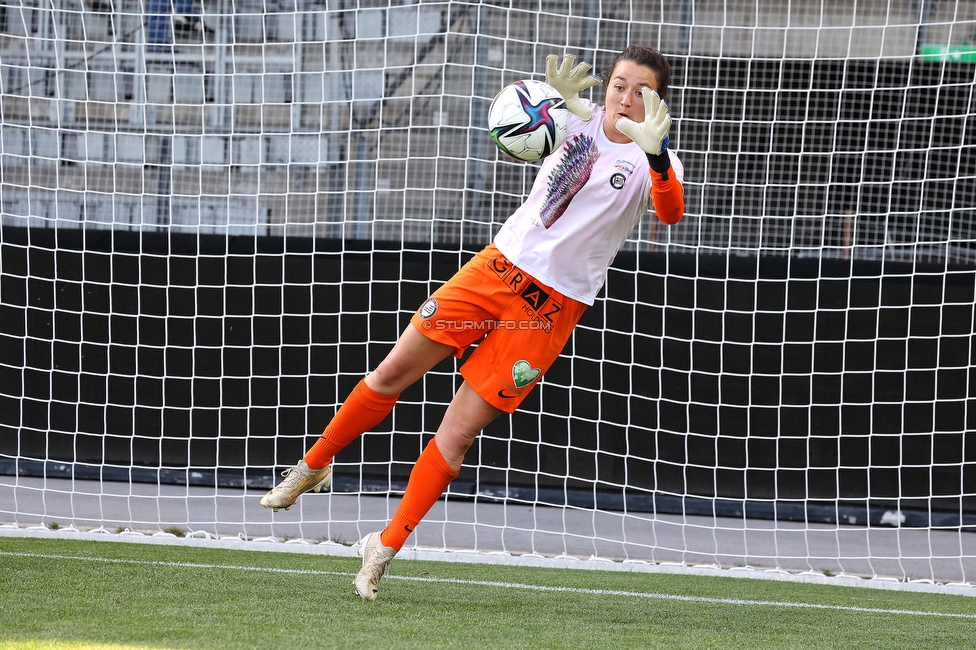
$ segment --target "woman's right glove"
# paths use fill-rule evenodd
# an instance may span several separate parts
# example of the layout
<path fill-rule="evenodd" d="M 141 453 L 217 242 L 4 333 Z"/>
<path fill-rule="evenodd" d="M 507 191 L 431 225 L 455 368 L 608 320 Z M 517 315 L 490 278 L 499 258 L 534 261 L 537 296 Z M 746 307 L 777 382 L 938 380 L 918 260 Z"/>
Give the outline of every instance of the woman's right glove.
<path fill-rule="evenodd" d="M 577 58 L 573 55 L 566 55 L 557 69 L 558 56 L 554 54 L 548 54 L 546 62 L 546 82 L 558 91 L 565 101 L 567 110 L 585 121 L 591 120 L 592 110 L 579 99 L 578 93 L 591 87 L 603 83 L 600 78 L 586 74 L 593 67 L 584 62 L 573 67 Z"/>

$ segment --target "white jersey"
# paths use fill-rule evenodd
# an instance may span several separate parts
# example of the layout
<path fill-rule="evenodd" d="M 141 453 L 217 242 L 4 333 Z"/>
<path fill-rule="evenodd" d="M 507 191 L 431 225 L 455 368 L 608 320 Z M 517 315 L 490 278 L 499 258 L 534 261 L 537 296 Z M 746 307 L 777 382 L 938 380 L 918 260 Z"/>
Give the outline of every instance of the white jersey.
<path fill-rule="evenodd" d="M 591 306 L 605 281 L 607 271 L 615 256 L 651 203 L 651 178 L 645 152 L 635 143 L 618 144 L 610 141 L 603 131 L 604 109 L 587 101 L 593 112 L 591 120 L 585 122 L 571 115 L 566 141 L 544 161 L 527 199 L 507 220 L 493 240 L 497 248 L 516 265 L 541 282 L 578 301 Z M 669 152 L 675 177 L 682 181 L 683 168 L 675 155 Z"/>

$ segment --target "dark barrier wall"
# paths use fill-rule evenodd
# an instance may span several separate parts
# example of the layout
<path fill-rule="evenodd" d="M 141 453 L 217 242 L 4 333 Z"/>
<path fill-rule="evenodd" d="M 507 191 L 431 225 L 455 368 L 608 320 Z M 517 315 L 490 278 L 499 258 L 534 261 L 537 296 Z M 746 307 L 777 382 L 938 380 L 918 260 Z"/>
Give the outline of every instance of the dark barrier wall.
<path fill-rule="evenodd" d="M 746 499 L 853 501 L 976 513 L 976 349 L 973 344 L 974 270 L 832 260 L 621 253 L 611 272 L 605 295 L 586 313 L 570 347 L 517 415 L 494 422 L 469 456 L 462 480 L 519 487 L 649 491 Z M 219 466 L 267 476 L 272 466 L 293 464 L 362 374 L 378 363 L 423 298 L 470 256 L 470 252 L 359 251 L 349 242 L 4 228 L 0 251 L 0 455 L 101 465 L 179 468 Z M 397 433 L 354 444 L 339 457 L 385 474 L 392 453 L 392 478 L 405 478 L 421 446 L 417 432 L 433 430 L 457 382 L 450 359 L 425 381 L 406 392 L 392 417 L 378 429 Z"/>

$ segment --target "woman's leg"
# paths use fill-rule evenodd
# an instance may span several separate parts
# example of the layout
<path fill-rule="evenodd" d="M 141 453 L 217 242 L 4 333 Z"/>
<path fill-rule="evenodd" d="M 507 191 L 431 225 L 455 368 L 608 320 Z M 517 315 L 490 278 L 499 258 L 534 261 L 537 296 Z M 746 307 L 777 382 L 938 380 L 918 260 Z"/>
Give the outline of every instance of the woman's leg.
<path fill-rule="evenodd" d="M 433 440 L 427 446 L 413 468 L 404 495 L 390 524 L 382 533 L 382 541 L 384 545 L 399 551 L 409 535 L 459 473 L 465 453 L 483 429 L 502 412 L 489 404 L 474 391 L 467 383 L 463 382 L 449 406 Z"/>
<path fill-rule="evenodd" d="M 426 447 L 412 469 L 404 495 L 389 525 L 380 533 L 369 533 L 360 543 L 360 553 L 363 557 L 363 566 L 353 583 L 359 595 L 366 600 L 375 600 L 380 581 L 394 556 L 402 547 L 408 537 L 458 474 L 465 454 L 481 431 L 494 419 L 503 412 L 486 402 L 464 381 L 451 403 L 435 436 Z"/>
<path fill-rule="evenodd" d="M 325 429 L 321 437 L 305 455 L 304 461 L 312 469 L 322 468 L 331 463 L 335 454 L 367 431 L 379 424 L 391 411 L 401 392 L 415 382 L 432 367 L 454 352 L 454 348 L 427 338 L 412 325 L 408 325 L 392 350 L 376 369 L 357 385 Z"/>
<path fill-rule="evenodd" d="M 410 324 L 376 371 L 358 383 L 336 413 L 319 439 L 307 452 L 302 460 L 285 474 L 285 478 L 262 498 L 261 505 L 272 510 L 289 509 L 303 492 L 319 491 L 330 487 L 332 479 L 330 466 L 335 455 L 363 433 L 379 424 L 392 410 L 401 392 L 448 355 L 453 353 L 456 348 L 428 339 Z"/>

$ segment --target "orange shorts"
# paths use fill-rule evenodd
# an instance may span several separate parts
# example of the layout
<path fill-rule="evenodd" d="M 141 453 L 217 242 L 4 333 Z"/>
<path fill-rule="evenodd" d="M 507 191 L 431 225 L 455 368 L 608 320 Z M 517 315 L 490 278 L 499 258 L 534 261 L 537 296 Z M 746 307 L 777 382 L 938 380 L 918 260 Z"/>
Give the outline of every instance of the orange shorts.
<path fill-rule="evenodd" d="M 483 338 L 461 369 L 465 381 L 490 404 L 506 412 L 512 413 L 558 357 L 587 306 L 544 285 L 516 267 L 491 244 L 466 263 L 450 280 L 434 292 L 410 320 L 416 328 L 427 337 L 455 348 L 455 356 L 460 357 L 469 346 Z"/>

